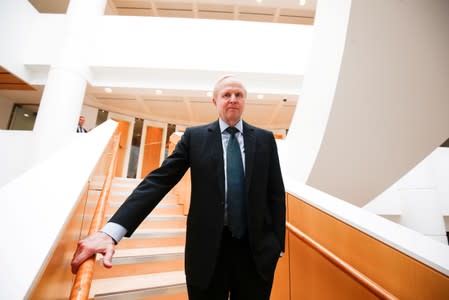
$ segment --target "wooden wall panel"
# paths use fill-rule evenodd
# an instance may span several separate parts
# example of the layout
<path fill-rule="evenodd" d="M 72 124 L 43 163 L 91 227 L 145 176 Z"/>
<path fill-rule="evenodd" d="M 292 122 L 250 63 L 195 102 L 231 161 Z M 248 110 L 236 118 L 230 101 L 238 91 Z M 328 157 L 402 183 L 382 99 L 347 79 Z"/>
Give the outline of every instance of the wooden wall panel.
<path fill-rule="evenodd" d="M 144 151 L 142 168 L 141 177 L 144 178 L 147 174 L 160 166 L 160 162 L 161 148 L 162 142 L 163 128 L 148 126 L 146 131 L 146 135 L 144 147 Z"/>
<path fill-rule="evenodd" d="M 291 299 L 312 300 L 318 299 L 322 300 L 329 299 L 335 300 L 358 299 L 362 299 L 366 300 L 379 299 L 352 279 L 352 278 L 332 264 L 314 250 L 291 234 L 289 234 L 290 248 L 291 254 L 290 258 L 291 294 Z"/>
<path fill-rule="evenodd" d="M 289 243 L 287 237 L 285 246 L 286 250 L 283 256 L 279 260 L 276 269 L 270 300 L 283 300 L 290 299 L 290 282 L 289 259 L 290 261 L 289 254 Z"/>
<path fill-rule="evenodd" d="M 288 199 L 290 222 L 299 229 L 388 291 L 400 299 L 449 299 L 449 277 L 437 271 L 360 231 L 306 203 L 288 194 Z M 342 278 L 341 272 L 326 265 L 327 263 L 306 249 L 304 245 L 294 237 L 290 235 L 290 266 L 292 293 L 291 299 L 326 299 L 324 298 L 307 298 L 309 294 L 304 295 L 302 290 L 317 290 L 328 289 L 329 295 L 333 295 L 332 299 L 367 299 L 357 297 L 359 289 Z M 355 294 L 347 298 L 347 289 Z M 331 284 L 331 282 L 339 282 L 338 286 Z M 315 275 L 316 280 L 308 278 Z"/>
<path fill-rule="evenodd" d="M 71 291 L 74 275 L 72 275 L 70 263 L 77 246 L 78 238 L 82 238 L 87 235 L 90 223 L 90 219 L 86 220 L 83 218 L 85 203 L 87 199 L 87 194 L 88 190 L 86 186 L 78 204 L 66 227 L 61 234 L 61 237 L 57 243 L 56 247 L 50 255 L 48 263 L 43 272 L 37 280 L 28 299 L 33 300 L 41 300 L 68 299 Z"/>
<path fill-rule="evenodd" d="M 180 135 L 179 137 L 178 135 L 174 133 L 169 137 L 169 141 L 168 154 L 171 155 L 180 139 Z M 172 189 L 171 193 L 176 197 L 178 205 L 179 204 L 183 204 L 183 200 L 181 197 L 180 191 L 181 189 L 181 184 L 179 183 Z"/>
<path fill-rule="evenodd" d="M 290 263 L 289 252 L 290 254 L 289 245 L 288 235 L 286 232 L 285 248 L 285 252 L 283 256 L 279 260 L 276 269 L 270 300 L 285 300 L 290 299 L 290 272 L 289 261 Z M 288 211 L 288 202 L 286 201 L 287 210 L 286 215 L 287 222 L 289 220 Z"/>
<path fill-rule="evenodd" d="M 129 129 L 130 124 L 128 122 L 120 120 L 117 120 L 113 119 L 119 123 L 117 131 L 120 132 L 120 138 L 118 154 L 117 159 L 117 165 L 116 170 L 114 176 L 118 177 L 122 177 L 123 175 L 123 167 L 126 153 Z"/>
<path fill-rule="evenodd" d="M 11 73 L 7 70 L 0 66 L 0 90 L 34 90 L 34 88 L 30 85 Z"/>
<path fill-rule="evenodd" d="M 188 216 L 188 212 L 190 207 L 191 187 L 191 183 L 190 168 L 189 168 L 179 183 L 180 187 L 179 191 L 180 195 L 179 196 L 180 198 L 178 204 L 180 201 L 183 205 L 183 214 Z"/>

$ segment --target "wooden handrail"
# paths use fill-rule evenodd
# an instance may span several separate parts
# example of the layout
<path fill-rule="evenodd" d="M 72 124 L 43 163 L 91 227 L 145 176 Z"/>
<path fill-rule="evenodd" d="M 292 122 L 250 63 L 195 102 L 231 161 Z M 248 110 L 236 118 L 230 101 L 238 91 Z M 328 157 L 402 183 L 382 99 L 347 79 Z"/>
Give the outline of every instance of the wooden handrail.
<path fill-rule="evenodd" d="M 321 255 L 333 264 L 353 278 L 370 291 L 374 294 L 380 299 L 397 300 L 398 298 L 393 295 L 350 265 L 344 261 L 327 249 L 308 236 L 290 223 L 286 221 L 286 228 L 297 237 L 303 241 L 309 246 L 315 250 Z"/>
<path fill-rule="evenodd" d="M 102 191 L 101 192 L 89 230 L 89 235 L 90 235 L 100 230 L 103 222 L 107 203 L 113 178 L 117 160 L 117 155 L 119 143 L 119 135 L 115 135 L 113 138 L 111 160 L 110 160 Z M 70 300 L 84 300 L 88 299 L 93 276 L 93 270 L 95 262 L 95 255 L 94 255 L 81 264 L 75 277 L 70 296 Z"/>

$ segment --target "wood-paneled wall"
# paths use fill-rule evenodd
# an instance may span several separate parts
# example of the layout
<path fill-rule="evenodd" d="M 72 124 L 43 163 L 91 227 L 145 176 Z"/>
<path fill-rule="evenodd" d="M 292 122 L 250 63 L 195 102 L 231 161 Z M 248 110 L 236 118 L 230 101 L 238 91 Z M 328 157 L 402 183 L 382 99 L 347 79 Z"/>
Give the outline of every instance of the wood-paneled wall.
<path fill-rule="evenodd" d="M 144 149 L 143 159 L 141 177 L 143 178 L 152 171 L 160 166 L 160 159 L 162 139 L 163 132 L 163 128 L 155 127 L 151 126 L 147 126 L 146 132 L 146 136 L 145 140 Z"/>
<path fill-rule="evenodd" d="M 178 184 L 173 188 L 172 192 L 177 199 L 178 204 L 183 205 L 183 211 L 184 215 L 187 215 L 189 210 L 190 205 L 191 187 L 190 172 L 189 168 Z M 175 148 L 176 144 L 180 141 L 181 136 L 173 132 L 169 139 L 169 154 L 171 154 Z"/>
<path fill-rule="evenodd" d="M 287 194 L 288 210 L 287 217 L 290 223 L 392 294 L 400 299 L 449 299 L 449 277 L 412 258 L 355 228 L 292 196 Z M 290 233 L 287 233 L 288 246 L 287 250 L 288 264 L 287 268 L 278 266 L 275 283 L 272 294 L 271 300 L 300 299 L 378 299 L 373 294 L 347 274 L 332 264 L 309 246 Z M 280 294 L 289 285 L 290 298 Z"/>

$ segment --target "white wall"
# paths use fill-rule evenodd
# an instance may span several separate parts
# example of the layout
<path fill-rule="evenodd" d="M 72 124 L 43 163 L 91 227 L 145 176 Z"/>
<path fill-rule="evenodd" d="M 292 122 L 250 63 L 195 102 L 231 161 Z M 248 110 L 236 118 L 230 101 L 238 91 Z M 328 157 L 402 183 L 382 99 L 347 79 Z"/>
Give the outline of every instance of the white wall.
<path fill-rule="evenodd" d="M 2 0 L 0 3 L 0 39 L 2 42 L 0 49 L 0 65 L 17 76 L 26 81 L 28 78 L 27 72 L 23 63 L 24 54 L 27 49 L 27 41 L 30 35 L 34 18 L 38 16 L 37 12 L 34 8 L 28 1 L 20 0 Z"/>
<path fill-rule="evenodd" d="M 8 247 L 1 247 L 0 254 L 0 280 L 1 284 L 0 293 L 0 299 L 27 299 L 27 293 L 32 286 L 33 282 L 46 265 L 48 257 L 60 237 L 59 236 L 66 222 L 76 205 L 82 191 L 102 154 L 116 127 L 116 122 L 108 121 L 87 134 L 79 135 L 69 144 L 61 148 L 50 158 L 29 169 L 23 174 L 0 188 L 0 196 L 2 208 L 5 212 L 0 219 L 0 228 L 5 228 L 2 233 L 2 239 L 8 243 Z"/>
<path fill-rule="evenodd" d="M 14 104 L 14 102 L 2 96 L 0 96 L 0 129 L 7 129 L 8 124 L 12 111 Z"/>
<path fill-rule="evenodd" d="M 34 144 L 35 136 L 32 131 L 24 131 L 0 130 L 0 187 L 18 176 L 27 170 L 31 166 L 32 162 L 30 154 L 30 149 L 33 149 L 32 145 Z"/>
<path fill-rule="evenodd" d="M 362 207 L 387 188 L 443 143 L 449 135 L 449 83 L 449 0 L 420 1 L 360 0 L 351 2 L 350 13 L 343 57 L 333 98 L 332 107 L 319 151 L 306 183 L 316 188 Z M 309 129 L 295 115 L 294 123 Z M 303 101 L 316 101 L 308 97 L 304 95 Z M 298 155 L 302 155 L 301 148 L 297 148 Z M 308 90 L 307 81 L 303 89 Z M 304 166 L 296 164 L 297 169 Z"/>
<path fill-rule="evenodd" d="M 427 157 L 411 170 L 386 190 L 366 205 L 363 208 L 378 215 L 387 216 L 398 216 L 398 218 L 392 218 L 397 222 L 405 225 L 424 234 L 435 236 L 439 230 L 449 231 L 449 227 L 443 224 L 444 216 L 449 217 L 449 148 L 443 148 L 441 147 L 436 149 Z M 414 211 L 410 212 L 410 206 L 405 203 L 403 203 L 408 200 L 415 202 L 415 212 L 421 216 L 412 219 L 411 221 L 408 217 L 402 218 L 405 214 L 414 214 Z M 440 232 L 440 240 L 447 243 L 446 234 Z M 425 207 L 415 201 L 426 202 Z"/>
<path fill-rule="evenodd" d="M 250 72 L 287 73 L 297 74 L 303 72 L 308 51 L 307 42 L 311 36 L 311 26 L 254 22 L 171 18 L 123 17 L 108 16 L 99 20 L 95 38 L 95 43 L 92 48 L 91 65 L 162 68 L 175 69 L 193 69 L 230 71 L 243 70 Z M 274 55 L 274 53 L 282 53 L 282 55 Z M 155 59 L 142 59 L 150 57 Z M 292 60 L 295 56 L 299 59 Z M 121 53 L 130 54 L 125 56 Z"/>
<path fill-rule="evenodd" d="M 311 42 L 313 26 L 270 23 L 215 20 L 145 17 L 103 16 L 96 19 L 92 25 L 90 40 L 88 62 L 89 66 L 102 66 L 134 68 L 219 70 L 226 71 L 244 70 L 248 72 L 291 74 L 303 74 Z M 56 50 L 64 33 L 60 16 L 41 14 L 35 21 L 26 56 L 26 61 L 31 64 L 48 65 L 54 61 Z"/>
<path fill-rule="evenodd" d="M 363 207 L 374 213 L 382 215 L 401 215 L 399 192 L 404 189 L 413 188 L 418 189 L 422 188 L 431 189 L 437 193 L 438 203 L 441 209 L 442 215 L 449 216 L 449 148 L 440 147 L 436 149 L 416 166 L 391 186 Z"/>
<path fill-rule="evenodd" d="M 257 92 L 276 93 L 282 90 L 291 94 L 299 93 L 306 62 L 308 58 L 313 30 L 313 26 L 217 20 L 112 16 L 103 16 L 95 19 L 86 39 L 88 43 L 87 63 L 90 67 L 89 83 L 94 86 L 115 86 L 158 88 L 192 89 L 209 91 L 217 77 L 227 72 L 236 73 L 245 81 L 249 92 L 257 87 Z M 43 84 L 46 80 L 47 67 L 53 63 L 58 54 L 65 32 L 66 23 L 63 16 L 58 16 L 41 14 L 37 17 L 33 26 L 33 35 L 29 39 L 25 61 L 33 75 L 31 79 L 34 84 Z M 254 79 L 249 82 L 246 77 Z"/>
<path fill-rule="evenodd" d="M 339 75 L 344 48 L 348 24 L 351 1 L 322 0 L 317 2 L 317 7 L 314 28 L 314 34 L 310 58 L 306 69 L 303 90 L 295 111 L 283 151 L 289 162 L 284 169 L 287 175 L 291 176 L 300 182 L 306 182 L 314 163 L 319 150 L 326 127 L 328 118 L 330 112 Z"/>

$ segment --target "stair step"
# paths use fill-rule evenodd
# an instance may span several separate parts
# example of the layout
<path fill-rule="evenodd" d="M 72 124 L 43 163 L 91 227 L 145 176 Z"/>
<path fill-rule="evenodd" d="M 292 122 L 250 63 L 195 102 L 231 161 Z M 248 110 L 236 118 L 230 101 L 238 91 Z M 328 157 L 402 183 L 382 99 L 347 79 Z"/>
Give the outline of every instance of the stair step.
<path fill-rule="evenodd" d="M 113 264 L 125 264 L 142 263 L 146 262 L 163 260 L 178 259 L 183 257 L 184 253 L 184 246 L 177 246 L 173 247 L 163 247 L 141 248 L 116 249 L 113 260 Z M 101 260 L 103 255 L 97 255 L 97 260 Z"/>
<path fill-rule="evenodd" d="M 141 179 L 120 179 L 114 178 L 112 182 L 112 188 L 127 188 L 132 189 L 136 187 L 141 181 Z M 94 189 L 101 189 L 104 183 L 105 177 L 103 176 L 98 176 L 89 182 L 91 188 Z"/>
<path fill-rule="evenodd" d="M 125 198 L 125 200 L 127 196 L 130 195 L 133 190 L 131 187 L 129 190 L 119 190 L 111 189 L 109 193 L 110 198 L 111 197 L 116 197 L 114 196 Z M 98 196 L 101 194 L 101 190 L 95 189 L 97 190 L 89 190 L 89 196 Z"/>
<path fill-rule="evenodd" d="M 112 182 L 112 186 L 111 184 L 112 189 L 117 188 L 128 188 L 133 189 L 139 184 L 135 182 Z"/>
<path fill-rule="evenodd" d="M 186 221 L 187 217 L 185 215 L 169 214 L 160 214 L 156 215 L 150 214 L 145 219 L 145 221 Z M 92 214 L 86 214 L 84 216 L 82 215 L 76 217 L 79 219 L 92 220 Z M 105 214 L 105 219 L 109 220 L 112 216 L 114 214 Z"/>
<path fill-rule="evenodd" d="M 162 272 L 183 271 L 184 269 L 184 256 L 180 255 L 177 259 L 155 260 L 147 262 L 129 263 L 125 261 L 118 262 L 114 257 L 113 262 L 113 267 L 109 269 L 104 267 L 102 260 L 97 260 L 95 265 L 94 278 L 97 279 L 101 279 L 115 277 L 132 276 L 149 274 L 153 274 Z"/>
<path fill-rule="evenodd" d="M 154 215 L 150 214 L 146 219 L 146 220 L 151 221 L 169 221 L 184 220 L 184 221 L 188 218 L 184 215 L 168 214 L 164 214 Z"/>
<path fill-rule="evenodd" d="M 149 220 L 147 219 L 142 222 L 139 226 L 139 228 L 144 229 L 148 229 L 153 228 L 153 229 L 174 228 L 186 228 L 186 220 L 158 220 Z"/>
<path fill-rule="evenodd" d="M 185 275 L 183 271 L 176 271 L 172 272 L 169 272 L 132 276 L 119 277 L 93 280 L 90 292 L 89 299 L 95 298 L 116 297 L 120 295 L 126 297 L 121 299 L 138 299 L 147 296 L 157 294 L 166 294 L 172 292 L 180 292 L 185 291 L 186 287 Z M 117 300 L 122 298 L 113 298 Z"/>
<path fill-rule="evenodd" d="M 180 206 L 176 204 L 170 203 L 164 203 L 160 202 L 155 208 L 155 209 L 160 208 L 179 208 Z M 108 202 L 110 207 L 116 207 L 116 208 L 120 207 L 123 203 L 124 202 L 116 201 L 110 201 Z M 96 202 L 92 201 L 92 205 L 96 205 Z M 88 204 L 91 204 L 90 201 L 88 201 Z"/>
<path fill-rule="evenodd" d="M 155 207 L 158 208 L 176 208 L 180 207 L 180 205 L 173 203 L 165 203 L 161 202 Z M 108 201 L 109 206 L 118 208 L 119 207 L 123 204 L 123 201 Z M 96 206 L 97 202 L 96 200 L 88 200 L 87 203 L 88 206 Z"/>
<path fill-rule="evenodd" d="M 143 180 L 141 179 L 130 178 L 122 177 L 114 177 L 112 182 L 115 183 L 135 183 L 137 184 L 141 182 Z"/>
<path fill-rule="evenodd" d="M 139 229 L 139 228 L 133 233 L 133 237 L 140 238 L 160 238 L 171 237 L 184 236 L 186 232 L 186 228 L 145 228 Z"/>
<path fill-rule="evenodd" d="M 138 248 L 160 247 L 179 246 L 185 246 L 185 239 L 186 239 L 185 235 L 174 236 L 158 238 L 134 237 L 134 234 L 132 238 L 126 238 L 121 240 L 117 248 L 118 249 L 123 249 L 135 247 Z"/>
<path fill-rule="evenodd" d="M 155 208 L 152 213 L 161 214 L 177 214 L 182 215 L 183 213 L 183 208 L 181 205 L 170 203 L 159 203 Z M 109 202 L 106 209 L 106 214 L 116 213 L 115 212 L 121 205 L 124 201 L 109 201 Z M 88 200 L 86 204 L 85 213 L 88 214 L 93 213 L 97 204 L 97 201 L 92 200 Z"/>
<path fill-rule="evenodd" d="M 115 258 L 122 258 L 136 256 L 149 256 L 166 255 L 181 254 L 181 256 L 184 252 L 184 247 L 154 247 L 150 248 L 143 248 L 123 249 L 117 250 L 114 255 Z"/>

